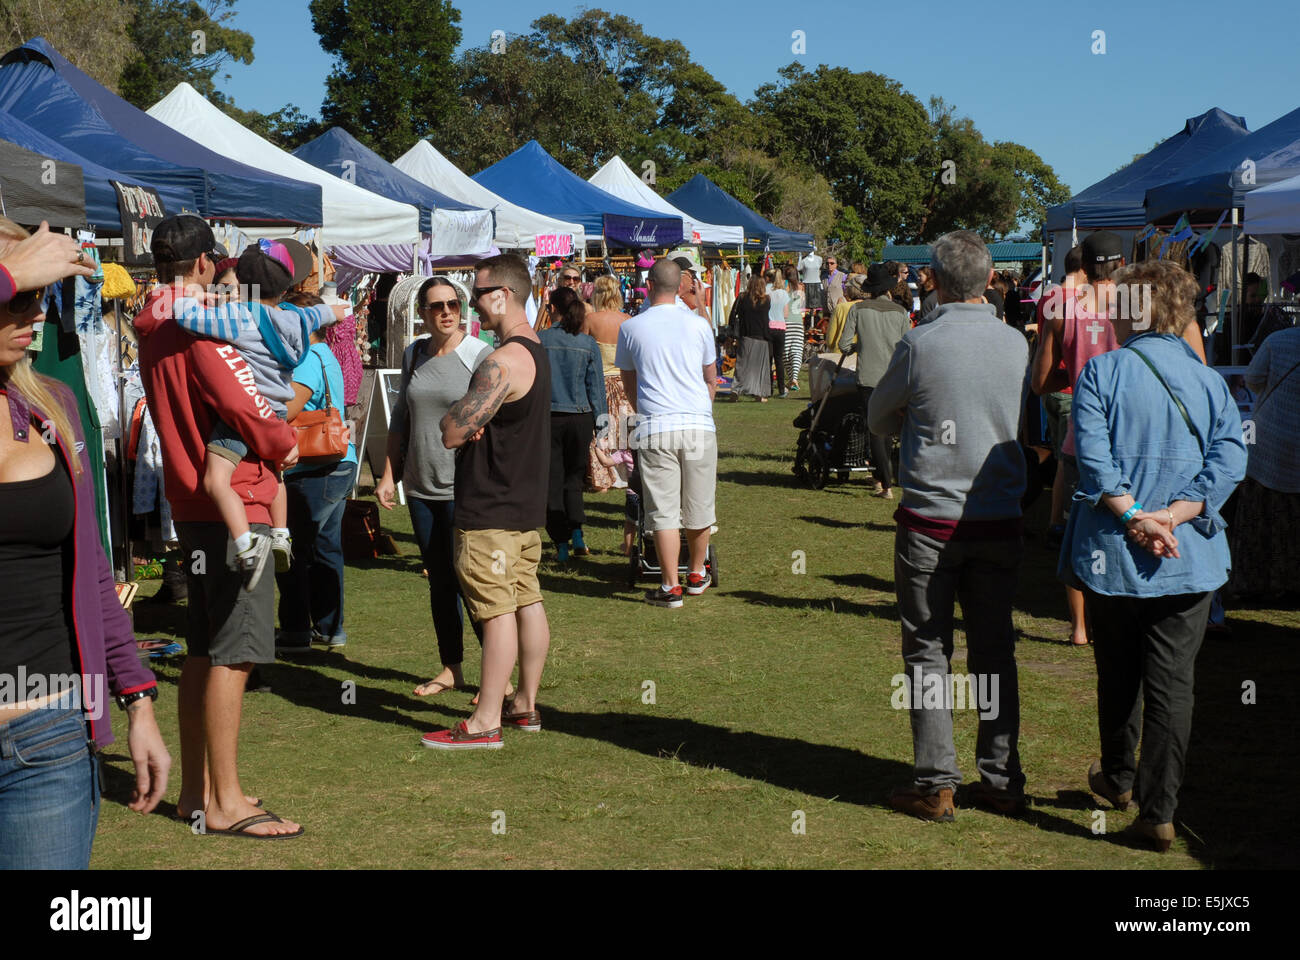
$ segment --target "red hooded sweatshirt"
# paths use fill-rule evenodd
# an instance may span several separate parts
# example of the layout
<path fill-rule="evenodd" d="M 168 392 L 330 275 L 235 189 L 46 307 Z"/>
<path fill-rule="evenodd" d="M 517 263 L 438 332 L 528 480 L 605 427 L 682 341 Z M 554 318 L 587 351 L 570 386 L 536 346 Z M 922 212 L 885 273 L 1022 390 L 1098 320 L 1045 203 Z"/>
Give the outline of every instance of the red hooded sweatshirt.
<path fill-rule="evenodd" d="M 256 389 L 251 369 L 231 344 L 193 336 L 180 328 L 171 317 L 174 288 L 164 287 L 152 292 L 133 322 L 140 339 L 140 366 L 148 406 L 162 446 L 165 490 L 175 521 L 221 522 L 220 513 L 202 487 L 207 444 L 216 423 L 222 421 L 238 434 L 260 460 L 249 457 L 238 463 L 230 485 L 246 504 L 249 523 L 270 524 L 269 507 L 277 489 L 276 466 L 296 443 L 295 431 L 278 417 Z"/>

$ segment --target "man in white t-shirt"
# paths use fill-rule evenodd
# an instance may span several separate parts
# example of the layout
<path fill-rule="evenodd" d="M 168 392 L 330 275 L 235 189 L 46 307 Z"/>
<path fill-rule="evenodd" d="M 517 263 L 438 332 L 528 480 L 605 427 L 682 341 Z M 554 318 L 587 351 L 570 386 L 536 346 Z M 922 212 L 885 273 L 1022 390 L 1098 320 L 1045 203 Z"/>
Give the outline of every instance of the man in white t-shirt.
<path fill-rule="evenodd" d="M 669 608 L 682 607 L 683 588 L 679 581 L 680 529 L 685 528 L 690 558 L 685 593 L 700 595 L 712 584 L 706 563 L 711 528 L 715 520 L 717 445 L 711 407 L 716 390 L 715 342 L 709 326 L 675 304 L 682 269 L 671 260 L 661 259 L 649 270 L 648 283 L 651 305 L 620 326 L 616 356 L 628 400 L 637 415 L 628 442 L 637 455 L 647 529 L 653 533 L 662 576 L 661 585 L 646 594 L 648 603 Z"/>

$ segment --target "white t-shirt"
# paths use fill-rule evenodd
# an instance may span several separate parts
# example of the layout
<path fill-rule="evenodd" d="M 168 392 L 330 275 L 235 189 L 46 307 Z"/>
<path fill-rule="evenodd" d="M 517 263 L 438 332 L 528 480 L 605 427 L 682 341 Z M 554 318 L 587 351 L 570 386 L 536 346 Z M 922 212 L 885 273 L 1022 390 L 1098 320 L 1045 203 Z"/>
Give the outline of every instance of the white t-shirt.
<path fill-rule="evenodd" d="M 714 430 L 710 394 L 703 376 L 704 367 L 716 361 L 716 347 L 710 327 L 694 314 L 673 304 L 663 304 L 647 308 L 622 324 L 619 331 L 615 363 L 621 370 L 634 370 L 637 375 L 637 422 L 631 433 L 631 441 L 674 430 Z"/>
<path fill-rule="evenodd" d="M 784 329 L 785 325 L 785 310 L 790 300 L 790 296 L 787 290 L 781 289 L 772 289 L 768 292 L 770 296 L 769 307 L 769 328 Z"/>
<path fill-rule="evenodd" d="M 801 258 L 798 264 L 801 280 L 805 284 L 813 283 L 820 284 L 821 280 L 820 271 L 823 261 L 821 257 L 815 254 L 810 254 Z"/>

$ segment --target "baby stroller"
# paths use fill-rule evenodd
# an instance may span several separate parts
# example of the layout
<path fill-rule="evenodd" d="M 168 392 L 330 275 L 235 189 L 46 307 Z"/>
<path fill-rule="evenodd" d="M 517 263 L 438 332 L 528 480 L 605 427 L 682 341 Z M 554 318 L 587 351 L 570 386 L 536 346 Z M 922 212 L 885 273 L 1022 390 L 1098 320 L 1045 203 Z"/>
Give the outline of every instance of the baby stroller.
<path fill-rule="evenodd" d="M 842 353 L 819 400 L 814 400 L 792 423 L 800 432 L 797 442 L 793 474 L 816 489 L 824 488 L 833 472 L 840 481 L 847 480 L 852 472 L 866 472 L 872 470 L 867 454 L 869 448 L 867 428 L 856 389 L 836 394 L 835 385 L 848 353 Z"/>
<path fill-rule="evenodd" d="M 635 524 L 636 537 L 630 552 L 627 578 L 628 586 L 634 588 L 639 580 L 652 580 L 662 584 L 662 571 L 657 556 L 653 534 L 647 534 L 645 527 L 645 513 L 641 491 L 639 462 L 637 462 L 630 477 L 626 501 L 626 517 Z M 716 549 L 711 539 L 707 550 L 705 567 L 711 578 L 712 589 L 720 585 Z M 689 572 L 689 555 L 684 530 L 681 534 L 678 569 L 679 578 L 684 582 Z"/>

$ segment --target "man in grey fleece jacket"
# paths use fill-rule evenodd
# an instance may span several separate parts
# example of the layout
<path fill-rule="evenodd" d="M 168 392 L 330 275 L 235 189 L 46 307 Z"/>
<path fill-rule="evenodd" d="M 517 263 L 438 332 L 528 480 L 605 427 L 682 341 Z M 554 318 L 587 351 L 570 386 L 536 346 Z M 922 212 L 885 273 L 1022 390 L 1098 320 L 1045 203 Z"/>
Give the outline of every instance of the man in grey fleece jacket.
<path fill-rule="evenodd" d="M 903 337 L 869 401 L 869 428 L 874 434 L 901 433 L 900 482 L 904 492 L 897 518 L 895 573 L 906 673 L 895 676 L 895 707 L 909 705 L 914 745 L 914 783 L 891 794 L 893 808 L 929 820 L 952 821 L 954 792 L 961 780 L 952 737 L 951 706 L 971 694 L 980 715 L 975 755 L 980 781 L 971 784 L 969 801 L 1008 814 L 1023 809 L 1024 778 L 1018 754 L 1019 702 L 1011 607 L 1021 553 L 1021 499 L 1026 483 L 1024 458 L 1017 439 L 1028 350 L 1025 338 L 999 320 L 982 298 L 993 270 L 985 242 L 968 230 L 943 235 L 931 248 L 940 306 Z M 960 600 L 966 630 L 970 676 L 953 676 L 950 671 L 954 600 Z"/>

